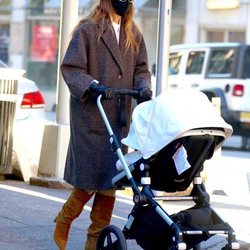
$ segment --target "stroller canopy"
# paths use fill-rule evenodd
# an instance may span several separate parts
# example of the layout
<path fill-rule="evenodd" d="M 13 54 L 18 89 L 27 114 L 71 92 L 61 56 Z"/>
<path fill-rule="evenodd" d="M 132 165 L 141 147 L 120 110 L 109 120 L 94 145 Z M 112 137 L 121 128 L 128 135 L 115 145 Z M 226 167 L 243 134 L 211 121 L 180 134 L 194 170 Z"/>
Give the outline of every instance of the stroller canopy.
<path fill-rule="evenodd" d="M 218 111 L 208 99 L 206 95 L 199 91 L 183 89 L 184 90 L 169 90 L 161 94 L 152 100 L 142 103 L 135 107 L 132 116 L 132 121 L 128 135 L 126 138 L 122 139 L 122 143 L 132 148 L 140 151 L 144 159 L 148 159 L 167 145 L 172 141 L 180 137 L 184 133 L 192 129 L 199 128 L 220 128 L 224 129 L 226 140 L 232 133 L 232 129 L 231 125 L 227 124 L 221 116 Z"/>

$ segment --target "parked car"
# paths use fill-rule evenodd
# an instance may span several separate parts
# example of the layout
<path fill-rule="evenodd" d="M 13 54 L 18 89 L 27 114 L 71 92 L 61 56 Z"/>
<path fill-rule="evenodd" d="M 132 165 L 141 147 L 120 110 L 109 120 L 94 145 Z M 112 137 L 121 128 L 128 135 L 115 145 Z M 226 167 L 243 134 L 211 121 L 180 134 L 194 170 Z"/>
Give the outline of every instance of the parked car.
<path fill-rule="evenodd" d="M 16 108 L 16 120 L 23 120 L 36 118 L 40 118 L 44 119 L 45 115 L 45 111 L 44 106 L 45 105 L 43 96 L 39 89 L 34 81 L 31 80 L 24 77 L 21 77 L 18 81 L 18 98 Z M 8 67 L 4 62 L 0 60 L 0 68 L 8 68 Z M 13 70 L 13 74 L 14 74 L 16 70 L 19 71 L 19 69 L 14 69 L 10 69 Z M 23 73 L 25 72 L 24 70 Z"/>
<path fill-rule="evenodd" d="M 170 47 L 169 68 L 169 89 L 184 88 L 191 88 L 198 89 L 205 93 L 210 99 L 213 97 L 221 97 L 221 112 L 224 119 L 233 126 L 234 131 L 234 135 L 238 135 L 242 136 L 242 147 L 250 148 L 250 45 L 237 43 L 203 43 L 199 44 L 192 44 L 174 45 Z"/>
<path fill-rule="evenodd" d="M 17 96 L 16 107 L 16 111 L 14 123 L 13 128 L 13 155 L 12 160 L 13 168 L 13 172 L 20 177 L 27 180 L 26 176 L 37 175 L 37 170 L 39 159 L 40 151 L 45 119 L 45 110 L 44 105 L 45 105 L 43 96 L 36 83 L 33 81 L 24 77 L 20 77 L 18 81 Z M 24 74 L 26 70 L 14 69 L 10 68 L 7 70 L 14 74 Z M 4 62 L 0 60 L 0 68 L 9 68 Z"/>

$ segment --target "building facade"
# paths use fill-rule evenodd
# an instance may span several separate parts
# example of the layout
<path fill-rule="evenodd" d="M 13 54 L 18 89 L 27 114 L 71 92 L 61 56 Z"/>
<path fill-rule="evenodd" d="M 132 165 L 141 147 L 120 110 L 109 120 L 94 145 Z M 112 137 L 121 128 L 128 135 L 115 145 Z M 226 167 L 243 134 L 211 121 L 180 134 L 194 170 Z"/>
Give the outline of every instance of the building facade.
<path fill-rule="evenodd" d="M 54 106 L 56 98 L 56 81 L 57 73 L 59 29 L 60 23 L 61 0 L 0 0 L 0 59 L 12 67 L 27 69 L 25 76 L 35 81 L 45 96 L 46 109 L 51 110 Z M 171 36 L 170 40 L 170 44 L 186 43 L 209 42 L 243 42 L 250 43 L 250 0 L 172 0 Z M 150 68 L 156 63 L 157 49 L 158 8 L 159 4 L 159 0 L 135 0 L 135 19 L 145 38 L 148 50 Z M 79 18 L 83 17 L 96 0 L 79 0 Z M 234 4 L 229 6 L 230 1 Z"/>
<path fill-rule="evenodd" d="M 250 43 L 250 0 L 187 0 L 187 7 L 185 27 L 185 36 L 184 43 L 209 42 L 243 42 Z"/>
<path fill-rule="evenodd" d="M 57 61 L 60 18 L 61 4 L 61 0 L 0 0 L 0 59 L 11 67 L 27 69 L 25 76 L 35 81 L 45 96 L 46 109 L 50 110 L 55 106 L 56 94 Z M 158 10 L 159 0 L 134 0 L 135 10 L 135 20 L 144 35 L 148 49 L 149 60 L 150 68 L 156 61 L 157 39 L 158 15 Z M 174 0 L 172 4 L 173 5 L 172 18 L 172 28 L 171 43 L 182 43 L 184 36 L 186 5 L 186 0 Z M 96 0 L 79 0 L 79 18 L 83 17 Z"/>

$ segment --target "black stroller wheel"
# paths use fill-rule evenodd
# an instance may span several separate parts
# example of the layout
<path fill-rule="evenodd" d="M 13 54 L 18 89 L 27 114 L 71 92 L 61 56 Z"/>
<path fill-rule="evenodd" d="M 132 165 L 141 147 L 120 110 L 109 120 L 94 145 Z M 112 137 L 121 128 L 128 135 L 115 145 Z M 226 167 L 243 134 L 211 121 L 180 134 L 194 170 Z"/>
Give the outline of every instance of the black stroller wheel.
<path fill-rule="evenodd" d="M 100 233 L 97 242 L 97 250 L 127 250 L 126 238 L 125 237 L 122 231 L 116 226 L 112 225 L 107 225 Z"/>

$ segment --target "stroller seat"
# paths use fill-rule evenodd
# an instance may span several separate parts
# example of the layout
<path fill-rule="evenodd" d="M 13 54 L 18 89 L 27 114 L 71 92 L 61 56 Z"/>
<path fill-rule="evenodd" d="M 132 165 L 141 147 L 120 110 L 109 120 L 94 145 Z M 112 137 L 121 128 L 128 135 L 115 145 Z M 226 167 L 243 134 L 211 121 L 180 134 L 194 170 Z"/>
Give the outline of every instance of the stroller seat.
<path fill-rule="evenodd" d="M 142 153 L 141 155 L 140 151 L 134 151 L 130 152 L 125 155 L 124 156 L 125 160 L 129 166 L 133 165 L 135 162 L 142 158 Z M 121 160 L 119 160 L 116 162 L 116 166 L 117 170 L 122 171 L 123 169 L 122 163 Z"/>
<path fill-rule="evenodd" d="M 211 159 L 215 150 L 216 146 L 224 140 L 223 131 L 219 129 L 198 129 L 190 131 L 180 138 L 176 139 L 165 147 L 158 153 L 150 158 L 149 159 L 151 183 L 151 188 L 157 190 L 168 192 L 173 192 L 182 191 L 186 190 L 194 179 L 203 169 L 203 164 L 206 160 Z M 184 148 L 186 152 L 186 159 L 190 167 L 179 174 L 178 171 L 179 165 L 184 164 L 183 160 L 175 161 L 173 157 L 180 146 Z"/>
<path fill-rule="evenodd" d="M 143 178 L 145 172 L 141 164 L 147 164 L 149 169 L 150 183 L 150 188 L 161 191 L 170 192 L 184 191 L 188 188 L 198 173 L 202 171 L 204 161 L 210 159 L 213 155 L 215 148 L 224 140 L 225 136 L 224 130 L 221 128 L 201 128 L 199 129 L 193 129 L 184 133 L 148 159 L 143 159 L 141 152 L 139 151 L 130 152 L 124 156 L 129 168 L 132 173 L 137 185 L 142 185 L 141 177 Z M 129 186 L 129 183 L 124 170 L 123 172 L 121 161 L 119 160 L 116 165 L 117 169 L 121 171 L 118 175 L 114 177 L 112 181 L 114 185 L 118 187 Z M 176 161 L 173 158 L 176 152 L 182 146 L 186 152 L 186 159 L 180 159 Z M 181 165 L 187 163 L 191 166 L 180 174 L 178 173 L 178 169 L 182 168 Z"/>

